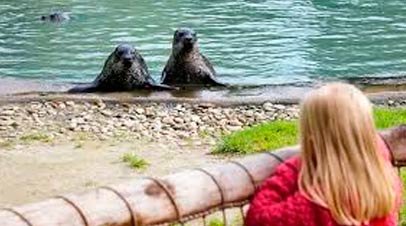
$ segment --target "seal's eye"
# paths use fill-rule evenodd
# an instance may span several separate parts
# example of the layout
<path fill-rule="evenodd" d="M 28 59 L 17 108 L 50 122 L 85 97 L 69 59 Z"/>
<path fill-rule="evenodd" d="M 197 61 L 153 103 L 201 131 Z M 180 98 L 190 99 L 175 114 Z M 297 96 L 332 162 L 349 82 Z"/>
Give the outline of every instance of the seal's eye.
<path fill-rule="evenodd" d="M 120 56 L 124 54 L 124 52 L 120 50 L 115 53 L 119 56 Z"/>
<path fill-rule="evenodd" d="M 185 36 L 186 33 L 185 32 L 181 32 L 177 34 L 180 36 L 178 37 L 182 37 Z"/>

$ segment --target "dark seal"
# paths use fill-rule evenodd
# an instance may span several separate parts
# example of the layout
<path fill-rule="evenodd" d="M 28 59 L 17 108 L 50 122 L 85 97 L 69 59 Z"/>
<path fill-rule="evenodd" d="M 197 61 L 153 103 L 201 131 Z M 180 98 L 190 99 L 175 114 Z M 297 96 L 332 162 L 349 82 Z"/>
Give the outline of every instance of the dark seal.
<path fill-rule="evenodd" d="M 41 16 L 41 20 L 44 21 L 46 21 L 58 23 L 69 20 L 70 18 L 70 17 L 67 13 L 63 12 L 55 12 L 48 15 L 45 15 Z"/>
<path fill-rule="evenodd" d="M 126 44 L 121 44 L 110 55 L 106 61 L 102 71 L 92 84 L 85 86 L 79 86 L 67 91 L 72 93 L 79 92 L 104 92 L 129 91 L 139 89 L 169 90 L 176 88 L 165 85 L 157 84 L 150 75 L 146 64 L 143 58 L 133 46 Z"/>
<path fill-rule="evenodd" d="M 162 73 L 161 83 L 169 85 L 182 86 L 226 86 L 225 84 L 221 83 L 216 80 L 216 73 L 212 65 L 206 57 L 199 52 L 196 33 L 191 29 L 185 28 L 181 28 L 175 31 L 173 40 L 172 53 Z"/>

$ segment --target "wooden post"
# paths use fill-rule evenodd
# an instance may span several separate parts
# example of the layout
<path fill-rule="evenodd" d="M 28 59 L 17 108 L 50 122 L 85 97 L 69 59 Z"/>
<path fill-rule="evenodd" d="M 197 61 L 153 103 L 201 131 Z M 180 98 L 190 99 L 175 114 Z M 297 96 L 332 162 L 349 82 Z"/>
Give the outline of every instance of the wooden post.
<path fill-rule="evenodd" d="M 16 207 L 12 209 L 0 210 L 0 225 L 5 226 L 111 226 L 153 225 L 175 222 L 182 222 L 202 216 L 213 211 L 232 206 L 238 206 L 248 203 L 249 199 L 253 194 L 256 187 L 273 172 L 277 165 L 286 159 L 298 154 L 298 147 L 283 149 L 270 153 L 265 153 L 248 156 L 237 162 L 232 162 L 207 168 L 193 169 L 164 177 L 160 179 L 148 178 L 139 179 L 120 184 L 113 185 L 109 187 L 103 187 L 84 193 L 67 195 L 53 198 L 40 202 Z M 382 132 L 388 146 L 392 149 L 395 163 L 406 163 L 406 125 Z"/>

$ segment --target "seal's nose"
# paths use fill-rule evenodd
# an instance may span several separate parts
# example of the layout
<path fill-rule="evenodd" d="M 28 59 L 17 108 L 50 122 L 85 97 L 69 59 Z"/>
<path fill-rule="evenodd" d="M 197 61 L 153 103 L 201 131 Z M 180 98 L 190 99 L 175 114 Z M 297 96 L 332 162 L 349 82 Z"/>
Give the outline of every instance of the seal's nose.
<path fill-rule="evenodd" d="M 185 39 L 184 37 L 185 41 L 189 42 L 193 42 L 193 36 L 189 35 L 190 36 L 186 36 Z"/>
<path fill-rule="evenodd" d="M 122 56 L 122 61 L 126 63 L 130 63 L 134 60 L 133 59 L 131 55 L 124 55 L 126 56 Z"/>

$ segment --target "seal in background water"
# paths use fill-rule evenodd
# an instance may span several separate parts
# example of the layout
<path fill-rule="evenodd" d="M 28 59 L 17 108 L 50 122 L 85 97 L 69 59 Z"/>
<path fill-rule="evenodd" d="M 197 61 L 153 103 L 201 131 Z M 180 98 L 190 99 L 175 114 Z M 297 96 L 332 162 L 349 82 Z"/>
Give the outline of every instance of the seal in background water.
<path fill-rule="evenodd" d="M 57 23 L 65 21 L 70 19 L 70 17 L 67 13 L 63 12 L 55 12 L 50 14 L 45 16 L 46 15 L 41 16 L 41 20 L 44 21 L 56 22 Z"/>
<path fill-rule="evenodd" d="M 133 46 L 126 44 L 121 44 L 110 55 L 106 61 L 102 71 L 91 85 L 75 87 L 67 92 L 73 93 L 82 92 L 104 92 L 125 91 L 129 91 L 137 89 L 171 90 L 176 88 L 165 85 L 157 84 L 150 75 L 146 63 L 142 57 Z"/>
<path fill-rule="evenodd" d="M 161 83 L 169 85 L 182 86 L 227 86 L 215 80 L 216 73 L 212 65 L 206 57 L 199 52 L 196 33 L 192 29 L 186 28 L 181 28 L 175 31 L 173 40 L 172 53 L 162 73 Z"/>

